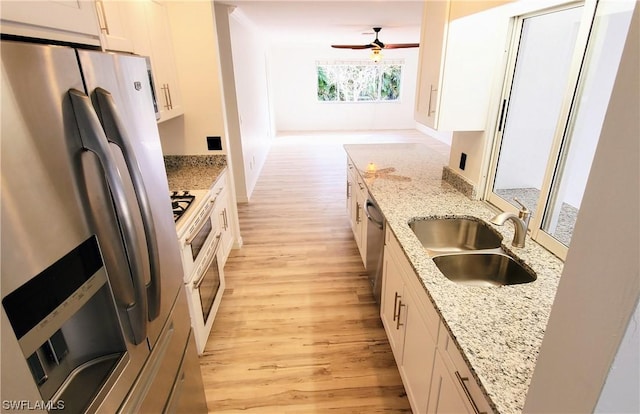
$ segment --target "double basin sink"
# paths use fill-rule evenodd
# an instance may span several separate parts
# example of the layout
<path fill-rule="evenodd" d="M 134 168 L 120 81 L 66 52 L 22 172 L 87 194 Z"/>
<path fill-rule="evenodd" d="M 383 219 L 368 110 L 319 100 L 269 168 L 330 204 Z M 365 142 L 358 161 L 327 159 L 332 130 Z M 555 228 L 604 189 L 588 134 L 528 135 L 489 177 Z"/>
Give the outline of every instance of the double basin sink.
<path fill-rule="evenodd" d="M 537 279 L 534 272 L 508 255 L 501 247 L 503 237 L 489 225 L 480 219 L 464 217 L 465 218 L 446 218 L 440 219 L 416 218 L 408 224 L 442 273 L 449 279 L 460 284 L 476 286 L 498 286 L 528 283 Z"/>

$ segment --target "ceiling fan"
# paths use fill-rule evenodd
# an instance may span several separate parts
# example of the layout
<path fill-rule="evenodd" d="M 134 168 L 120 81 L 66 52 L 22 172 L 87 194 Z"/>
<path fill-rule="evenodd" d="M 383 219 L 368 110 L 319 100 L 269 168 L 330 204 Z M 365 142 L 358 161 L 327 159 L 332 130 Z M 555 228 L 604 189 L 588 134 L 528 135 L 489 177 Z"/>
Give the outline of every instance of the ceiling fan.
<path fill-rule="evenodd" d="M 382 28 L 379 27 L 374 27 L 373 29 L 376 35 L 375 40 L 368 44 L 362 45 L 330 45 L 334 48 L 345 49 L 367 49 L 371 48 L 375 50 L 387 49 L 404 48 L 412 48 L 419 47 L 419 43 L 406 43 L 390 44 L 386 44 L 382 42 L 378 39 L 378 34 Z"/>

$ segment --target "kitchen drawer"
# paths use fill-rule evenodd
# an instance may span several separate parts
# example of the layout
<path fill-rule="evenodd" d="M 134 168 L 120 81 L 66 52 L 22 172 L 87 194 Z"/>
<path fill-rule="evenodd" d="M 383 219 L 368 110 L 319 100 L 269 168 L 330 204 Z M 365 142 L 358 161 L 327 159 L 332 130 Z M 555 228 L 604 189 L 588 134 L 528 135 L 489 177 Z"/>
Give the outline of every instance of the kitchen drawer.
<path fill-rule="evenodd" d="M 226 175 L 226 171 L 224 171 L 220 173 L 215 182 L 211 188 L 211 194 L 215 197 L 221 194 L 224 190 L 226 186 L 227 182 Z"/>
<path fill-rule="evenodd" d="M 459 392 L 466 397 L 468 402 L 473 410 L 470 412 L 485 413 L 493 413 L 487 398 L 482 391 L 479 385 L 446 327 L 441 322 L 439 332 L 438 349 L 445 365 L 457 387 Z"/>

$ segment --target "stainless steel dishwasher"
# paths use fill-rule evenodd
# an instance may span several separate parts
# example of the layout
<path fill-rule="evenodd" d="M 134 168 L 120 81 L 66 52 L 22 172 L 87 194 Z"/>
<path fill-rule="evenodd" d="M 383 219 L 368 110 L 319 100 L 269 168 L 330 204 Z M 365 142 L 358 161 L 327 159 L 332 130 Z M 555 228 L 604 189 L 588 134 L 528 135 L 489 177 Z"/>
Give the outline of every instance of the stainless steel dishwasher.
<path fill-rule="evenodd" d="M 383 258 L 384 236 L 386 223 L 383 215 L 370 193 L 365 203 L 365 211 L 367 218 L 366 262 L 365 265 L 368 276 L 376 302 L 380 304 L 382 281 L 382 270 Z"/>

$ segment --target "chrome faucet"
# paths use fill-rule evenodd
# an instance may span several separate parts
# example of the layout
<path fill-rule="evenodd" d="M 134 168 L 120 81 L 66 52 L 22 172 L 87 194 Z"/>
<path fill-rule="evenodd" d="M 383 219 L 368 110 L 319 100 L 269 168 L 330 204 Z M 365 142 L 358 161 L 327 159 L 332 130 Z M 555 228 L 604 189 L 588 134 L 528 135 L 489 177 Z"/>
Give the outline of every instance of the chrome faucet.
<path fill-rule="evenodd" d="M 515 247 L 521 248 L 525 246 L 525 241 L 527 230 L 531 216 L 531 214 L 527 207 L 517 199 L 514 199 L 521 207 L 517 215 L 510 212 L 504 212 L 497 215 L 491 219 L 492 224 L 503 225 L 507 220 L 511 220 L 513 222 L 515 230 L 512 245 Z"/>

